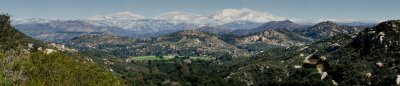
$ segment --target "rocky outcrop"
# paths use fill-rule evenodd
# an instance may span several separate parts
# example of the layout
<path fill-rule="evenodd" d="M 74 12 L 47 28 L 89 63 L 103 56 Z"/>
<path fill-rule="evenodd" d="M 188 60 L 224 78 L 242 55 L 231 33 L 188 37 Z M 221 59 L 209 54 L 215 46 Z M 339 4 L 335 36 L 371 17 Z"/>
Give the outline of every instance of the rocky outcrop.
<path fill-rule="evenodd" d="M 381 23 L 373 28 L 370 28 L 364 31 L 359 33 L 356 38 L 355 38 L 351 44 L 353 48 L 358 48 L 363 51 L 361 52 L 363 55 L 367 55 L 377 50 L 383 51 L 385 51 L 381 53 L 388 52 L 390 52 L 398 49 L 394 49 L 400 47 L 400 38 L 397 37 L 400 36 L 400 32 L 399 34 L 400 29 L 398 26 L 400 25 L 400 21 L 398 20 L 391 20 L 393 21 L 389 21 Z"/>
<path fill-rule="evenodd" d="M 311 42 L 310 39 L 304 37 L 296 34 L 294 33 L 290 33 L 290 31 L 286 30 L 269 30 L 259 33 L 257 33 L 253 35 L 251 35 L 244 37 L 239 40 L 239 44 L 244 45 L 248 44 L 263 43 L 270 45 L 281 46 L 296 46 L 303 45 L 307 44 Z"/>

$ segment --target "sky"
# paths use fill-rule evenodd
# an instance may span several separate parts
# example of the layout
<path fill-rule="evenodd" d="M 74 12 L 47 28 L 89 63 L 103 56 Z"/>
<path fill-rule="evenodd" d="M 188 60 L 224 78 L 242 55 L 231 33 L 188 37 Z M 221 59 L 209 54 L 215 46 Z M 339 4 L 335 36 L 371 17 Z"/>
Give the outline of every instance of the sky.
<path fill-rule="evenodd" d="M 0 0 L 0 12 L 11 14 L 14 18 L 20 19 L 27 18 L 46 18 L 69 19 L 78 19 L 85 18 L 96 15 L 103 15 L 126 11 L 145 16 L 145 17 L 150 18 L 166 12 L 187 12 L 205 15 L 209 15 L 219 10 L 230 8 L 236 9 L 245 8 L 270 13 L 276 16 L 309 20 L 316 19 L 343 19 L 366 20 L 375 20 L 396 19 L 400 19 L 400 0 Z"/>

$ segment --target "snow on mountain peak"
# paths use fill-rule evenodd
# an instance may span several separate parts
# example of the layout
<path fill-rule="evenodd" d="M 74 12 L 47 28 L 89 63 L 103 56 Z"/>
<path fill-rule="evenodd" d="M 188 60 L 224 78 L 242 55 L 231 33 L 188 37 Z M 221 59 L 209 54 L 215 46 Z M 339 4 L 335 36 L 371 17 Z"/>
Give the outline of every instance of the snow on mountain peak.
<path fill-rule="evenodd" d="M 222 23 L 227 23 L 237 21 L 250 21 L 258 23 L 264 23 L 270 21 L 275 21 L 284 20 L 284 18 L 275 16 L 271 14 L 266 12 L 262 12 L 256 11 L 246 8 L 241 8 L 243 9 L 226 9 L 218 11 L 215 13 L 209 16 L 209 18 L 217 22 Z"/>
<path fill-rule="evenodd" d="M 170 20 L 180 22 L 185 22 L 190 23 L 201 24 L 205 23 L 205 22 L 207 19 L 207 17 L 197 14 L 184 12 L 166 12 L 168 13 L 163 13 L 158 16 L 157 16 L 153 19 L 166 20 Z"/>
<path fill-rule="evenodd" d="M 258 23 L 263 23 L 271 21 L 275 21 L 284 20 L 284 18 L 280 17 L 274 16 L 271 14 L 266 12 L 262 12 L 256 11 L 246 8 L 241 8 L 243 9 L 224 9 L 216 12 L 210 15 L 206 16 L 201 15 L 197 14 L 182 12 L 170 12 L 161 14 L 158 16 L 153 19 L 155 19 L 170 20 L 180 22 L 193 23 L 201 25 L 206 24 L 204 25 L 209 25 L 213 26 L 216 25 L 220 25 L 232 22 L 241 21 L 248 21 Z"/>
<path fill-rule="evenodd" d="M 135 20 L 144 19 L 145 17 L 140 15 L 129 12 L 121 12 L 113 14 L 109 15 L 99 15 L 93 16 L 88 18 L 88 20 Z"/>
<path fill-rule="evenodd" d="M 20 19 L 14 20 L 13 19 L 12 24 L 18 25 L 16 24 L 30 24 L 41 23 L 39 24 L 49 23 L 50 21 L 54 21 L 59 19 L 54 19 L 52 18 L 48 19 L 34 18 L 29 18 L 27 19 Z"/>

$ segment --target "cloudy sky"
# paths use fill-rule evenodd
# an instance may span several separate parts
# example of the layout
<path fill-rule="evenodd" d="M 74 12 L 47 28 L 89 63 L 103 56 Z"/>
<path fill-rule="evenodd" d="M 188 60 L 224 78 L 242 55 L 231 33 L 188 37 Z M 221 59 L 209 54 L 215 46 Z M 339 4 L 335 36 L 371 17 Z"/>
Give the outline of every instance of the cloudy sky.
<path fill-rule="evenodd" d="M 208 15 L 218 10 L 229 8 L 237 9 L 244 8 L 270 13 L 276 16 L 280 16 L 289 18 L 306 19 L 344 19 L 367 20 L 400 19 L 400 0 L 0 0 L 0 12 L 9 13 L 16 18 L 49 18 L 72 19 L 86 18 L 95 15 L 103 15 L 126 11 L 142 15 L 146 17 L 154 17 L 161 13 L 178 11 L 183 12 L 187 12 L 205 15 Z"/>

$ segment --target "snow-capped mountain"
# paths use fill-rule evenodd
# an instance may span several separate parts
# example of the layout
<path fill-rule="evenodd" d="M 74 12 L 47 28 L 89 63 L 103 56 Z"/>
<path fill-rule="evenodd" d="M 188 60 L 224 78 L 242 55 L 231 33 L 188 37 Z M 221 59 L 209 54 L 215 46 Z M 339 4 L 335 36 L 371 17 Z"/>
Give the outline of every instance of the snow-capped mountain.
<path fill-rule="evenodd" d="M 201 15 L 192 13 L 182 12 L 166 12 L 168 13 L 163 13 L 155 17 L 154 19 L 159 20 L 167 20 L 179 22 L 183 22 L 196 24 L 203 25 L 201 24 L 206 24 L 208 20 L 206 16 Z"/>
<path fill-rule="evenodd" d="M 135 21 L 145 19 L 145 17 L 140 15 L 128 12 L 121 12 L 117 13 L 108 15 L 99 15 L 93 16 L 83 20 L 84 21 L 88 22 L 96 26 L 110 26 L 122 28 L 127 29 L 129 29 L 134 26 L 138 26 L 137 25 L 132 23 Z"/>
<path fill-rule="evenodd" d="M 157 19 L 168 20 L 179 22 L 194 23 L 200 25 L 214 26 L 221 25 L 233 22 L 242 21 L 248 21 L 256 23 L 264 23 L 270 21 L 275 21 L 284 20 L 284 18 L 282 17 L 275 16 L 269 13 L 256 11 L 247 8 L 244 8 L 240 9 L 228 9 L 220 10 L 210 15 L 201 15 L 192 13 L 180 12 L 170 12 L 161 14 L 153 19 Z"/>
<path fill-rule="evenodd" d="M 218 11 L 209 15 L 201 15 L 192 13 L 182 12 L 171 12 L 163 13 L 153 18 L 147 18 L 138 14 L 133 13 L 129 12 L 121 12 L 113 14 L 105 15 L 98 15 L 90 17 L 85 19 L 81 19 L 80 21 L 84 21 L 89 23 L 95 26 L 103 26 L 123 28 L 123 29 L 136 31 L 141 30 L 154 30 L 159 28 L 170 27 L 183 27 L 181 25 L 191 25 L 192 29 L 204 26 L 221 26 L 225 24 L 229 24 L 229 26 L 237 26 L 239 25 L 231 25 L 236 23 L 245 21 L 249 24 L 256 23 L 264 23 L 270 21 L 276 21 L 283 20 L 283 17 L 274 16 L 266 12 L 261 12 L 252 10 L 250 9 L 244 8 L 242 9 L 226 9 Z M 46 19 L 30 19 L 26 20 L 19 20 L 15 21 L 15 24 L 42 23 L 47 23 L 51 21 Z M 246 24 L 240 24 L 240 26 Z M 168 24 L 170 26 L 164 26 Z M 173 28 L 176 29 L 178 28 Z"/>
<path fill-rule="evenodd" d="M 122 12 L 113 14 L 105 15 L 98 15 L 94 16 L 84 19 L 70 20 L 52 19 L 41 19 L 37 18 L 27 19 L 21 19 L 12 21 L 12 25 L 16 26 L 28 34 L 33 35 L 38 35 L 42 38 L 51 38 L 64 39 L 73 37 L 78 35 L 85 34 L 91 34 L 95 33 L 100 34 L 112 34 L 135 37 L 153 37 L 167 34 L 183 30 L 194 29 L 205 26 L 228 29 L 237 31 L 244 32 L 248 29 L 251 29 L 259 26 L 264 23 L 272 21 L 280 21 L 287 20 L 283 17 L 275 16 L 269 13 L 257 11 L 245 8 L 240 9 L 225 9 L 217 11 L 208 15 L 203 15 L 191 13 L 183 12 L 171 12 L 163 13 L 155 17 L 151 18 L 147 18 L 138 14 L 133 13 L 129 12 Z M 37 31 L 47 31 L 47 33 L 39 32 Z M 241 29 L 245 31 L 237 30 Z"/>
<path fill-rule="evenodd" d="M 14 24 L 30 24 L 43 23 L 41 24 L 45 23 L 49 23 L 50 21 L 54 21 L 58 19 L 48 19 L 34 18 L 30 18 L 28 19 L 20 19 L 14 20 L 13 19 L 12 24 L 16 25 Z"/>
<path fill-rule="evenodd" d="M 226 9 L 218 11 L 215 13 L 207 17 L 214 21 L 213 23 L 220 24 L 220 25 L 225 24 L 230 22 L 239 21 L 249 21 L 257 23 L 264 23 L 270 21 L 277 21 L 284 20 L 284 18 L 282 17 L 275 16 L 271 14 L 266 12 L 262 12 L 256 11 L 247 8 L 243 8 L 241 9 Z"/>

